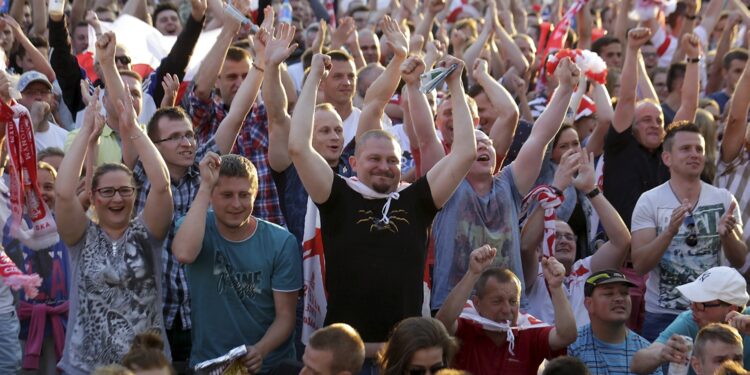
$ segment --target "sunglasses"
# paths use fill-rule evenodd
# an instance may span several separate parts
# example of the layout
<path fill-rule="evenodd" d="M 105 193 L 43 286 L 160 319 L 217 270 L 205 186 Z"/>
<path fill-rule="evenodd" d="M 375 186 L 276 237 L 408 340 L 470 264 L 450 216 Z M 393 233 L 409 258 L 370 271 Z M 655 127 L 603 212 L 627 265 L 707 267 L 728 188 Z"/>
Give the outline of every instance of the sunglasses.
<path fill-rule="evenodd" d="M 115 61 L 121 64 L 126 65 L 130 64 L 131 62 L 131 61 L 130 57 L 126 56 L 115 56 Z"/>
<path fill-rule="evenodd" d="M 434 365 L 428 369 L 422 368 L 412 369 L 408 370 L 409 375 L 425 375 L 429 372 L 432 375 L 436 374 L 439 371 L 446 368 L 445 364 L 440 364 Z"/>
<path fill-rule="evenodd" d="M 691 213 L 685 218 L 684 223 L 688 230 L 688 235 L 685 239 L 685 244 L 691 247 L 697 246 L 698 242 L 698 232 L 699 234 L 698 228 L 694 219 L 692 213 Z"/>
<path fill-rule="evenodd" d="M 135 188 L 130 186 L 125 186 L 118 188 L 106 187 L 97 189 L 96 191 L 101 197 L 105 198 L 109 198 L 114 197 L 115 193 L 118 193 L 122 197 L 128 197 L 133 195 Z"/>
<path fill-rule="evenodd" d="M 730 305 L 724 302 L 720 301 L 719 302 L 711 303 L 697 303 L 699 302 L 694 303 L 695 306 L 697 311 L 704 311 L 708 308 L 713 308 L 723 306 L 728 306 Z"/>

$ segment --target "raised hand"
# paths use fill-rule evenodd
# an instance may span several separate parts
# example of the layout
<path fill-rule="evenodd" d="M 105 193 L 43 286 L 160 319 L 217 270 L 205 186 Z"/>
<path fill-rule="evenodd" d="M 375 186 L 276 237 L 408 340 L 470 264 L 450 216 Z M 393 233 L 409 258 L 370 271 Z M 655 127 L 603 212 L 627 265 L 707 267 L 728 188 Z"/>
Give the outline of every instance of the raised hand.
<path fill-rule="evenodd" d="M 113 32 L 109 31 L 101 35 L 96 42 L 96 56 L 102 64 L 110 64 L 114 65 L 114 60 L 116 48 L 116 37 Z"/>
<path fill-rule="evenodd" d="M 698 58 L 701 54 L 701 47 L 700 40 L 697 35 L 691 33 L 687 33 L 683 35 L 681 41 L 681 45 L 682 45 L 686 55 L 689 58 Z"/>
<path fill-rule="evenodd" d="M 479 81 L 480 77 L 485 77 L 489 76 L 488 69 L 488 64 L 486 60 L 479 58 L 474 61 L 472 72 L 475 81 Z"/>
<path fill-rule="evenodd" d="M 297 47 L 297 43 L 292 43 L 296 28 L 293 26 L 286 24 L 280 24 L 275 31 L 275 35 L 269 35 L 267 38 L 267 42 L 265 48 L 265 66 L 277 66 L 287 59 L 290 55 Z"/>
<path fill-rule="evenodd" d="M 433 16 L 438 14 L 439 13 L 445 8 L 446 4 L 446 0 L 431 0 L 427 1 L 427 0 L 425 2 L 427 14 L 429 14 Z"/>
<path fill-rule="evenodd" d="M 736 311 L 730 311 L 726 316 L 725 321 L 731 326 L 738 330 L 739 334 L 745 335 L 750 334 L 750 316 L 745 315 L 740 313 Z"/>
<path fill-rule="evenodd" d="M 481 274 L 484 270 L 490 266 L 494 260 L 497 252 L 496 248 L 491 247 L 486 244 L 474 250 L 470 253 L 469 272 L 475 275 Z"/>
<path fill-rule="evenodd" d="M 738 220 L 734 213 L 736 206 L 736 202 L 733 200 L 731 203 L 729 208 L 725 214 L 721 217 L 718 228 L 718 232 L 721 237 L 723 237 L 734 232 L 737 228 Z"/>
<path fill-rule="evenodd" d="M 548 288 L 557 288 L 561 287 L 563 282 L 565 278 L 565 268 L 557 259 L 553 257 L 543 258 L 541 262 L 545 279 L 547 282 Z"/>
<path fill-rule="evenodd" d="M 311 49 L 316 53 L 321 53 L 323 45 L 325 41 L 328 28 L 327 24 L 325 20 L 321 19 L 319 22 L 319 30 L 314 39 L 312 45 Z"/>
<path fill-rule="evenodd" d="M 267 44 L 271 37 L 271 33 L 266 28 L 260 28 L 256 34 L 249 38 L 253 57 L 253 61 L 259 68 L 263 69 L 265 65 L 265 54 L 267 50 Z"/>
<path fill-rule="evenodd" d="M 463 60 L 457 58 L 451 55 L 447 55 L 436 65 L 439 67 L 450 68 L 453 64 L 457 64 L 457 68 L 447 77 L 446 81 L 449 85 L 457 83 L 460 84 L 461 80 L 461 76 L 464 69 L 464 64 Z"/>
<path fill-rule="evenodd" d="M 86 13 L 85 18 L 86 23 L 94 28 L 97 33 L 101 33 L 101 24 L 96 13 L 92 10 L 88 10 Z"/>
<path fill-rule="evenodd" d="M 89 145 L 97 144 L 102 133 L 106 121 L 105 117 L 101 114 L 101 103 L 99 102 L 95 107 L 94 121 L 93 125 L 93 129 L 91 134 L 89 138 Z"/>
<path fill-rule="evenodd" d="M 194 19 L 200 21 L 206 13 L 207 7 L 207 0 L 190 0 L 191 6 L 191 14 Z"/>
<path fill-rule="evenodd" d="M 199 164 L 199 169 L 201 180 L 201 186 L 204 186 L 210 190 L 214 188 L 218 182 L 221 163 L 221 157 L 216 153 L 208 151 Z"/>
<path fill-rule="evenodd" d="M 352 17 L 344 17 L 340 22 L 338 26 L 332 31 L 331 38 L 331 49 L 338 49 L 342 47 L 346 42 L 351 34 L 355 29 L 355 25 L 354 21 Z"/>
<path fill-rule="evenodd" d="M 596 180 L 594 162 L 594 157 L 593 153 L 587 153 L 584 148 L 581 153 L 580 162 L 578 168 L 578 175 L 573 179 L 573 183 L 576 189 L 584 193 L 590 193 L 596 186 Z"/>
<path fill-rule="evenodd" d="M 580 166 L 581 152 L 575 149 L 566 150 L 561 157 L 560 162 L 555 172 L 552 184 L 555 187 L 561 190 L 567 189 L 572 183 L 574 174 L 577 172 Z"/>
<path fill-rule="evenodd" d="M 167 107 L 174 106 L 176 97 L 179 90 L 180 85 L 180 81 L 179 77 L 175 74 L 165 74 L 164 78 L 162 82 L 162 86 L 164 91 L 164 95 L 162 100 L 161 107 Z"/>
<path fill-rule="evenodd" d="M 426 53 L 424 58 L 426 66 L 431 67 L 434 62 L 442 59 L 446 53 L 446 49 L 445 45 L 440 39 L 435 39 L 426 43 Z"/>
<path fill-rule="evenodd" d="M 330 56 L 323 54 L 315 54 L 312 59 L 311 65 L 310 66 L 309 77 L 318 77 L 319 80 L 325 79 L 327 75 L 331 68 L 331 61 Z"/>
<path fill-rule="evenodd" d="M 17 38 L 20 35 L 25 35 L 22 28 L 14 18 L 7 14 L 4 14 L 0 20 L 0 26 L 10 26 Z"/>
<path fill-rule="evenodd" d="M 83 127 L 89 130 L 93 131 L 95 128 L 95 119 L 97 114 L 100 113 L 101 105 L 99 101 L 99 88 L 97 87 L 94 94 L 89 97 L 84 113 L 84 118 Z"/>
<path fill-rule="evenodd" d="M 264 11 L 264 19 L 260 26 L 262 28 L 264 28 L 269 31 L 273 31 L 275 23 L 275 12 L 272 6 L 269 5 L 264 8 L 263 13 Z"/>
<path fill-rule="evenodd" d="M 50 113 L 50 106 L 48 102 L 42 101 L 33 102 L 29 111 L 32 125 L 35 130 L 39 128 L 42 123 L 47 121 L 47 117 Z"/>
<path fill-rule="evenodd" d="M 395 55 L 401 58 L 405 58 L 408 53 L 408 41 L 405 35 L 401 30 L 397 22 L 387 15 L 385 14 L 381 27 L 387 39 L 387 43 L 391 48 Z"/>
<path fill-rule="evenodd" d="M 400 69 L 403 80 L 408 84 L 419 84 L 421 75 L 425 70 L 425 65 L 423 60 L 418 56 L 411 56 L 402 63 Z"/>
<path fill-rule="evenodd" d="M 632 50 L 637 50 L 641 48 L 644 44 L 650 40 L 651 34 L 651 30 L 647 28 L 643 27 L 640 27 L 629 30 L 627 37 L 628 41 L 627 43 L 627 47 Z"/>
<path fill-rule="evenodd" d="M 117 111 L 119 115 L 119 128 L 122 136 L 137 136 L 141 131 L 136 120 L 137 116 L 134 109 L 131 95 L 130 94 L 130 85 L 125 83 L 125 89 L 126 95 L 124 95 L 122 100 L 118 100 L 117 107 Z"/>
<path fill-rule="evenodd" d="M 579 81 L 579 77 L 581 73 L 577 65 L 573 62 L 567 56 L 562 60 L 561 60 L 555 72 L 555 75 L 559 83 L 559 87 L 564 88 L 573 89 L 577 85 Z"/>

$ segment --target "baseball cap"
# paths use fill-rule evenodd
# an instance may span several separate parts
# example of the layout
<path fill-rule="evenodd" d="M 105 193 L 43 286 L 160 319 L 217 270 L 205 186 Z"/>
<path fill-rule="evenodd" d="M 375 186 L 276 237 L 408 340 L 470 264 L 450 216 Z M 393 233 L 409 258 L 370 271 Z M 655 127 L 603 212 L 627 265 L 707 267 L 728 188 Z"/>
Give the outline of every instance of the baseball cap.
<path fill-rule="evenodd" d="M 610 269 L 596 272 L 587 278 L 584 288 L 584 294 L 587 298 L 592 295 L 595 288 L 599 286 L 608 284 L 621 283 L 625 284 L 629 287 L 634 287 L 637 285 L 628 280 L 622 272 Z"/>
<path fill-rule="evenodd" d="M 18 82 L 17 88 L 19 92 L 23 92 L 27 87 L 27 86 L 33 82 L 41 82 L 45 84 L 51 90 L 53 86 L 45 75 L 37 71 L 32 70 L 22 74 Z"/>
<path fill-rule="evenodd" d="M 746 290 L 746 282 L 744 278 L 738 271 L 733 268 L 724 266 L 712 268 L 706 271 L 693 281 L 689 283 L 676 287 L 688 300 L 699 303 L 717 300 L 737 306 L 745 306 L 750 298 Z"/>

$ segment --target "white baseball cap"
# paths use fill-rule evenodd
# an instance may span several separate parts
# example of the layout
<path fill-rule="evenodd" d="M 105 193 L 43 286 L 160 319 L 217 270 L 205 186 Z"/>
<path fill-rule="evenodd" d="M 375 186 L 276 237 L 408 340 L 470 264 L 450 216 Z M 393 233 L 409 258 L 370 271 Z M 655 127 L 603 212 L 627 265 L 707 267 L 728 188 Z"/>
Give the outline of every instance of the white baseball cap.
<path fill-rule="evenodd" d="M 746 282 L 744 278 L 738 271 L 733 268 L 724 266 L 712 268 L 706 271 L 693 281 L 676 288 L 690 301 L 699 303 L 717 300 L 737 306 L 745 306 L 750 298 L 746 290 Z"/>

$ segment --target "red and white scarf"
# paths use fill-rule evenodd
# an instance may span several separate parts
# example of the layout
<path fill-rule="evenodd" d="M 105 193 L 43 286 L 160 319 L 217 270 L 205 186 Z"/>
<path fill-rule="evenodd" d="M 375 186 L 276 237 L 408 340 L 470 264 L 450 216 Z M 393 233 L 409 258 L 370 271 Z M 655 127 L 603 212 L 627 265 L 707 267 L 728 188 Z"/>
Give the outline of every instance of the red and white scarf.
<path fill-rule="evenodd" d="M 531 202 L 535 200 L 539 202 L 544 211 L 544 229 L 543 252 L 544 257 L 554 256 L 555 242 L 555 235 L 556 227 L 555 222 L 556 218 L 555 209 L 562 204 L 564 200 L 564 196 L 556 193 L 555 189 L 548 185 L 539 185 L 530 191 L 523 200 L 522 205 L 522 211 L 526 211 Z"/>
<path fill-rule="evenodd" d="M 506 339 L 509 344 L 508 348 L 510 353 L 514 355 L 513 351 L 515 343 L 515 338 L 513 330 L 522 330 L 532 328 L 548 327 L 550 325 L 529 314 L 519 314 L 516 325 L 511 327 L 511 321 L 497 322 L 481 316 L 471 300 L 467 300 L 459 317 L 473 322 L 479 325 L 486 331 L 501 332 L 506 332 Z"/>

